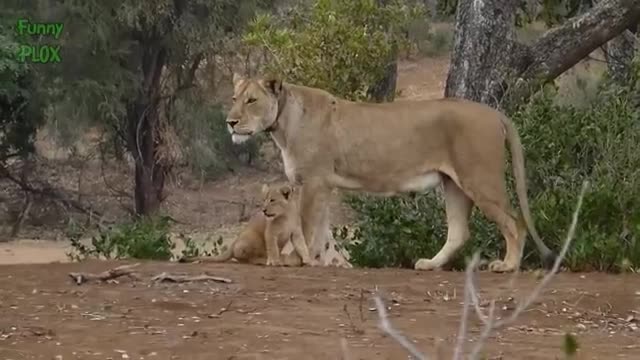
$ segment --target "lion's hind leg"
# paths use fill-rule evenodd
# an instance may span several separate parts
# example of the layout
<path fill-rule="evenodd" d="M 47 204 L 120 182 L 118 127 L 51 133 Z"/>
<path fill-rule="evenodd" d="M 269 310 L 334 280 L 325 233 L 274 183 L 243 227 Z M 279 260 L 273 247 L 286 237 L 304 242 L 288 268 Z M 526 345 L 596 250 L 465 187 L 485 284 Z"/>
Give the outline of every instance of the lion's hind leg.
<path fill-rule="evenodd" d="M 415 265 L 415 270 L 431 270 L 438 269 L 447 264 L 456 253 L 464 244 L 469 239 L 469 219 L 473 205 L 472 201 L 452 179 L 448 177 L 443 178 L 446 213 L 448 228 L 447 238 L 445 243 L 438 253 L 431 259 L 419 259 Z"/>
<path fill-rule="evenodd" d="M 526 237 L 526 229 L 525 225 L 518 222 L 510 205 L 506 192 L 506 187 L 488 187 L 477 193 L 477 199 L 474 199 L 477 206 L 489 219 L 495 222 L 504 238 L 506 243 L 506 252 L 504 260 L 495 260 L 489 264 L 489 270 L 495 272 L 509 272 L 517 270 L 520 266 Z"/>

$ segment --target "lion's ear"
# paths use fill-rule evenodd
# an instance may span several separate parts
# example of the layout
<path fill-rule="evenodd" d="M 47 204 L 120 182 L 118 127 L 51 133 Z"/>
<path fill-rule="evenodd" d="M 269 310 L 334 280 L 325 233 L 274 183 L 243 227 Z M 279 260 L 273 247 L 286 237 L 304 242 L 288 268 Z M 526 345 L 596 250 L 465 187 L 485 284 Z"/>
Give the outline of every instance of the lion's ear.
<path fill-rule="evenodd" d="M 270 77 L 263 80 L 262 79 L 262 83 L 265 88 L 273 94 L 277 96 L 279 95 L 282 89 L 282 81 L 280 78 L 274 77 Z"/>
<path fill-rule="evenodd" d="M 269 188 L 267 184 L 263 184 L 262 187 L 261 192 L 263 197 L 264 197 L 268 194 Z"/>
<path fill-rule="evenodd" d="M 237 72 L 234 72 L 233 75 L 232 82 L 233 80 L 234 87 L 238 85 L 239 82 L 245 80 L 246 78 L 246 76 L 241 74 Z"/>
<path fill-rule="evenodd" d="M 293 191 L 292 187 L 290 185 L 286 184 L 287 185 L 283 185 L 280 189 L 280 191 L 285 198 L 286 199 L 288 199 L 290 195 Z"/>

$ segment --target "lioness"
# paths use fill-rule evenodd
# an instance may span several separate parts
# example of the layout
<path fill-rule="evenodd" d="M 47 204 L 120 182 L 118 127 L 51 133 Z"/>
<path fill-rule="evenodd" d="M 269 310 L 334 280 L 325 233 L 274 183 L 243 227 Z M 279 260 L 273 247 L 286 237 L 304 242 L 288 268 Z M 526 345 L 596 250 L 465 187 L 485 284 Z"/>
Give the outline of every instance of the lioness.
<path fill-rule="evenodd" d="M 247 78 L 235 73 L 233 104 L 225 121 L 234 143 L 241 143 L 261 132 L 269 133 L 281 151 L 286 176 L 292 183 L 301 184 L 301 203 L 302 229 L 306 241 L 312 245 L 321 202 L 332 188 L 360 191 L 388 195 L 401 192 L 424 191 L 439 185 L 443 185 L 448 228 L 446 243 L 432 259 L 421 258 L 414 264 L 417 270 L 438 269 L 447 263 L 469 238 L 468 222 L 474 204 L 498 226 L 506 242 L 505 259 L 490 262 L 489 269 L 496 272 L 514 271 L 520 266 L 527 228 L 517 220 L 507 195 L 505 176 L 505 137 L 509 140 L 518 197 L 524 219 L 546 266 L 551 265 L 556 256 L 542 241 L 538 235 L 531 217 L 527 197 L 523 150 L 518 133 L 512 122 L 500 112 L 486 105 L 466 100 L 452 99 L 395 102 L 378 104 L 347 101 L 320 89 L 286 83 L 276 78 Z"/>
<path fill-rule="evenodd" d="M 192 258 L 184 261 L 219 262 L 223 262 L 234 258 L 241 262 L 271 266 L 279 266 L 283 264 L 294 266 L 316 264 L 309 256 L 309 251 L 301 230 L 299 213 L 295 188 L 286 184 L 278 186 L 271 186 L 263 185 L 262 191 L 263 199 L 263 205 L 260 211 L 253 215 L 250 219 L 247 226 L 224 252 L 216 256 Z M 284 258 L 280 255 L 281 249 L 290 239 L 295 250 L 292 257 Z"/>

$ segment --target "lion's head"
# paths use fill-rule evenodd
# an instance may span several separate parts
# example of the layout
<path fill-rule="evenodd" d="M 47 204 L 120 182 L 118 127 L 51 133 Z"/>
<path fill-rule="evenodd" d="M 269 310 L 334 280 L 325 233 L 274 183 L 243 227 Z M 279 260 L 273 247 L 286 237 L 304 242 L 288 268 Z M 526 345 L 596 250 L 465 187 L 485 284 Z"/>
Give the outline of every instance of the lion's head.
<path fill-rule="evenodd" d="M 292 206 L 293 206 L 292 199 L 294 188 L 288 184 L 277 186 L 273 185 L 269 186 L 265 184 L 262 188 L 263 202 L 262 210 L 265 216 L 269 219 L 273 219 L 287 214 Z"/>
<path fill-rule="evenodd" d="M 255 79 L 244 77 L 236 73 L 233 77 L 234 89 L 233 104 L 227 116 L 226 122 L 228 130 L 232 136 L 232 141 L 237 144 L 243 143 L 252 136 L 268 129 L 273 126 L 276 120 L 278 112 L 278 99 L 282 89 L 282 81 L 274 78 L 266 79 Z"/>

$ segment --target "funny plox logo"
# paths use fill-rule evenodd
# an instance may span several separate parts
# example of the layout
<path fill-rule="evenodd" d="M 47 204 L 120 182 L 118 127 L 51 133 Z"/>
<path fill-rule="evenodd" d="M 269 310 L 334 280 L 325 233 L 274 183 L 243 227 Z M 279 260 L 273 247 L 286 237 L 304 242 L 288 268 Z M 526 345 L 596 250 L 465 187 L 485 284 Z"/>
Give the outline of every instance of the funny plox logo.
<path fill-rule="evenodd" d="M 59 45 L 33 44 L 20 44 L 17 55 L 19 62 L 46 63 L 59 63 L 61 60 Z M 23 36 L 40 37 L 51 37 L 55 39 L 59 39 L 64 28 L 63 23 L 41 23 L 31 22 L 26 19 L 19 19 L 16 24 L 16 33 Z"/>

